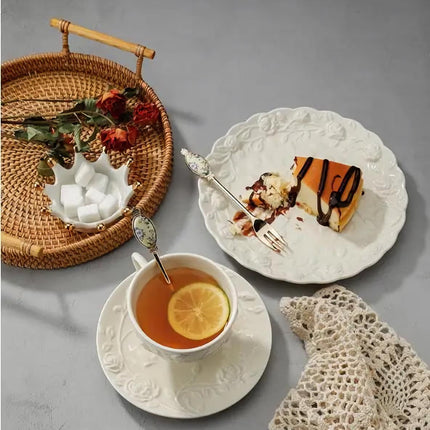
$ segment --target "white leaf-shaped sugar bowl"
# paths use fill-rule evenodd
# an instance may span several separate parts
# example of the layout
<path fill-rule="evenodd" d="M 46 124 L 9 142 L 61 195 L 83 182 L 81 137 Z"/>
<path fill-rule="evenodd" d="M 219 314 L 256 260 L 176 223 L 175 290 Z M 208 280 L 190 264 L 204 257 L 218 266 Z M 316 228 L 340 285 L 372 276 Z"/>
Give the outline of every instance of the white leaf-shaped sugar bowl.
<path fill-rule="evenodd" d="M 46 184 L 43 191 L 51 200 L 50 213 L 63 221 L 68 229 L 75 229 L 78 231 L 93 232 L 102 231 L 122 216 L 133 193 L 133 186 L 128 184 L 128 179 L 129 171 L 128 162 L 117 169 L 111 165 L 108 155 L 103 151 L 98 159 L 94 162 L 90 162 L 80 153 L 75 153 L 75 160 L 73 166 L 69 169 L 64 168 L 59 164 L 55 164 L 52 168 L 55 175 L 55 183 L 52 185 Z M 78 218 L 68 216 L 61 201 L 61 187 L 64 185 L 75 184 L 75 175 L 83 163 L 90 164 L 96 173 L 100 173 L 108 177 L 108 185 L 106 195 L 112 195 L 118 202 L 118 207 L 109 217 L 92 222 L 82 222 Z"/>

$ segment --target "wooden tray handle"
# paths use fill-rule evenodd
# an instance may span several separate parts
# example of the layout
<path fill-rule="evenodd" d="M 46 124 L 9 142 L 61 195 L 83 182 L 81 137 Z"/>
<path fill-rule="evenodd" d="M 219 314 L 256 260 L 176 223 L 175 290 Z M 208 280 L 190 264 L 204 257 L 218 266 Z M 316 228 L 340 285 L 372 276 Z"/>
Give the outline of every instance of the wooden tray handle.
<path fill-rule="evenodd" d="M 153 59 L 155 55 L 155 51 L 142 45 L 137 44 L 125 41 L 121 39 L 74 24 L 66 20 L 55 18 L 51 18 L 50 23 L 52 27 L 58 28 L 63 35 L 63 42 L 62 51 L 65 55 L 70 53 L 68 41 L 68 34 L 70 33 L 93 40 L 133 53 L 138 57 L 136 71 L 137 78 L 141 80 L 141 73 L 143 58 Z"/>
<path fill-rule="evenodd" d="M 29 255 L 34 257 L 39 258 L 43 256 L 44 250 L 41 246 L 29 243 L 19 238 L 10 235 L 4 232 L 1 232 L 1 245 L 7 247 L 15 249 L 20 251 L 26 255 Z"/>

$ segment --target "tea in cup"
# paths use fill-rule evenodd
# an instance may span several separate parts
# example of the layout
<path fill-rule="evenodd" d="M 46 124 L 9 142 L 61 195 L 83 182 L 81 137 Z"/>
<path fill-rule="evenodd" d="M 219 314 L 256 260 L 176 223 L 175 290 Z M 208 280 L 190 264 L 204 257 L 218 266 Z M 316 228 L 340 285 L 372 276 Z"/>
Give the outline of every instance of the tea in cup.
<path fill-rule="evenodd" d="M 237 294 L 232 281 L 220 267 L 209 259 L 193 254 L 171 254 L 161 257 L 172 284 L 167 284 L 155 261 L 148 263 L 140 254 L 134 253 L 132 257 L 133 262 L 138 270 L 127 292 L 127 305 L 129 315 L 135 329 L 145 348 L 165 358 L 180 361 L 191 361 L 198 360 L 216 351 L 230 337 L 232 326 L 237 314 Z"/>

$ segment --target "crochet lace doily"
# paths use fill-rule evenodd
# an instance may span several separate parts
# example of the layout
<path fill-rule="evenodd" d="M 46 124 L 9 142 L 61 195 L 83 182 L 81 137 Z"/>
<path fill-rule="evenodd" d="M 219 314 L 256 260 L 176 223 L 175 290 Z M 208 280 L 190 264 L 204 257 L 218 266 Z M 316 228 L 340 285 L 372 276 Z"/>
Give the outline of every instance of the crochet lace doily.
<path fill-rule="evenodd" d="M 306 430 L 310 429 L 351 430 L 390 429 L 425 430 L 430 429 L 430 371 L 407 342 L 396 334 L 393 329 L 379 319 L 375 312 L 355 294 L 339 286 L 332 286 L 318 291 L 313 297 L 285 298 L 281 299 L 281 310 L 288 320 L 292 329 L 304 342 L 309 359 L 296 388 L 291 389 L 277 410 L 269 426 L 269 430 Z"/>

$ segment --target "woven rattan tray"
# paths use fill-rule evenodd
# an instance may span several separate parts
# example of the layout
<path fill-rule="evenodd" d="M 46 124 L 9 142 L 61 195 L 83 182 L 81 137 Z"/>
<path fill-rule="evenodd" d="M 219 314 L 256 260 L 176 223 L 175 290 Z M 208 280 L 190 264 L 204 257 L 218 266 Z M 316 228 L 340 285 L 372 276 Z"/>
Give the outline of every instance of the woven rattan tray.
<path fill-rule="evenodd" d="M 118 88 L 138 86 L 142 89 L 140 100 L 155 102 L 161 113 L 158 124 L 147 128 L 134 147 L 123 154 L 116 152 L 110 154 L 112 165 L 116 168 L 132 158 L 130 166 L 129 183 L 135 185 L 135 192 L 129 204 L 140 209 L 149 216 L 153 215 L 159 206 L 166 192 L 171 178 L 173 146 L 170 124 L 163 106 L 155 93 L 141 78 L 142 57 L 152 58 L 155 53 L 150 49 L 123 41 L 71 24 L 67 21 L 52 19 L 51 25 L 58 27 L 63 35 L 63 51 L 59 53 L 38 54 L 7 62 L 2 65 L 2 100 L 21 99 L 77 99 L 92 97 L 105 91 L 108 85 Z M 53 183 L 53 178 L 46 180 L 37 175 L 36 164 L 46 150 L 38 145 L 5 137 L 13 132 L 15 125 L 2 125 L 2 260 L 6 263 L 15 266 L 42 269 L 49 269 L 77 265 L 108 253 L 132 237 L 131 222 L 126 215 L 104 231 L 92 234 L 66 230 L 62 222 L 42 209 L 50 205 L 49 198 L 35 188 L 35 183 L 39 181 Z M 94 56 L 68 52 L 68 32 L 100 41 L 135 53 L 138 58 L 136 73 L 114 62 Z M 6 104 L 2 108 L 2 116 L 25 116 L 36 112 L 50 115 L 70 107 L 66 102 L 42 103 L 32 101 Z M 84 155 L 91 161 L 97 160 L 103 146 L 95 140 L 91 145 L 91 153 Z"/>

